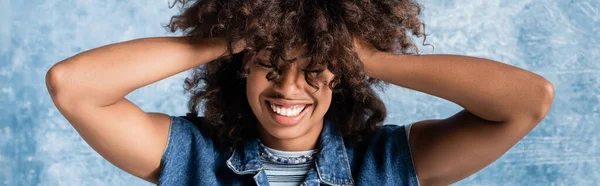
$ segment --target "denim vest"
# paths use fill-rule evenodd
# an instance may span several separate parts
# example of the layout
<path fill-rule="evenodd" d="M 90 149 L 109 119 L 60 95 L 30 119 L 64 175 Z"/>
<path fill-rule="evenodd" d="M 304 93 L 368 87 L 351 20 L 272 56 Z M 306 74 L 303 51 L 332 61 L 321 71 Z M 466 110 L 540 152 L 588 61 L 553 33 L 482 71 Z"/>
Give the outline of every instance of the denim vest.
<path fill-rule="evenodd" d="M 309 172 L 302 185 L 403 185 L 411 186 L 419 185 L 410 150 L 404 126 L 388 125 L 381 126 L 371 140 L 360 147 L 355 147 L 345 141 L 332 122 L 325 121 L 319 140 L 319 153 L 315 160 L 315 166 Z M 216 144 L 210 136 L 208 131 L 199 126 L 206 125 L 204 118 L 171 117 L 171 123 L 167 145 L 160 163 L 160 174 L 158 185 L 203 185 L 255 185 L 264 186 L 269 185 L 268 180 L 261 164 L 258 147 L 258 138 L 246 142 L 242 150 L 236 150 L 229 152 Z"/>

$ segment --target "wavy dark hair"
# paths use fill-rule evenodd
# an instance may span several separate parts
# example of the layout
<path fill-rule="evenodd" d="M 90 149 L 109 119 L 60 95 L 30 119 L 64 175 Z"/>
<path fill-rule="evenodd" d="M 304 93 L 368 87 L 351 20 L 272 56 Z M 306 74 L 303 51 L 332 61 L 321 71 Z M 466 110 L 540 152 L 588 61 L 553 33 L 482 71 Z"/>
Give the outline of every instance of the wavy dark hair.
<path fill-rule="evenodd" d="M 375 92 L 372 85 L 381 85 L 381 81 L 365 76 L 363 65 L 353 47 L 353 38 L 358 38 L 371 45 L 377 50 L 396 54 L 418 54 L 418 49 L 412 41 L 412 36 L 424 37 L 424 25 L 419 18 L 421 11 L 420 5 L 412 0 L 222 0 L 202 0 L 198 1 L 176 0 L 170 7 L 178 4 L 181 12 L 171 18 L 169 24 L 164 26 L 172 32 L 180 31 L 189 38 L 190 43 L 195 44 L 207 38 L 221 38 L 226 39 L 228 54 L 233 52 L 232 44 L 243 39 L 246 43 L 245 51 L 232 55 L 222 55 L 219 59 L 194 68 L 192 76 L 185 80 L 185 91 L 191 95 L 188 105 L 189 112 L 187 116 L 196 117 L 203 104 L 204 116 L 215 130 L 211 133 L 231 149 L 241 147 L 246 139 L 256 136 L 257 119 L 251 110 L 247 100 L 245 75 L 249 73 L 247 65 L 243 59 L 246 54 L 252 56 L 263 50 L 271 51 L 271 58 L 272 71 L 267 74 L 267 79 L 274 82 L 279 81 L 282 70 L 286 65 L 293 63 L 294 59 L 288 59 L 287 52 L 295 50 L 300 46 L 305 47 L 310 60 L 305 73 L 319 73 L 328 68 L 334 75 L 334 79 L 328 85 L 333 91 L 332 104 L 325 115 L 326 119 L 334 120 L 345 139 L 349 139 L 355 144 L 362 142 L 376 131 L 386 117 L 386 108 Z M 313 76 L 305 75 L 308 84 L 315 87 Z"/>

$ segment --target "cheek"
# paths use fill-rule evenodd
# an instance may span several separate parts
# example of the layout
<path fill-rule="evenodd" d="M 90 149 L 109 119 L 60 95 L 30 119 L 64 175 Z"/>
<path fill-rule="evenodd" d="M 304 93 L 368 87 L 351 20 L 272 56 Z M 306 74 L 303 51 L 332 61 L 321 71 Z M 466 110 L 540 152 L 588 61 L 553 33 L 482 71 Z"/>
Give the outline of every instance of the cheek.
<path fill-rule="evenodd" d="M 319 85 L 320 89 L 314 93 L 315 97 L 318 101 L 321 104 L 320 109 L 322 109 L 326 112 L 331 103 L 333 94 L 333 91 L 329 88 L 328 83 L 333 79 L 333 75 L 329 72 L 325 72 L 321 75 L 324 75 L 318 80 L 320 81 Z"/>
<path fill-rule="evenodd" d="M 332 99 L 332 92 L 329 88 L 325 86 L 326 87 L 322 87 L 318 92 L 318 98 L 317 98 L 320 104 L 323 105 L 328 108 L 331 103 Z"/>
<path fill-rule="evenodd" d="M 250 73 L 247 75 L 246 80 L 246 88 L 247 96 L 250 102 L 257 100 L 258 102 L 258 98 L 261 93 L 269 87 L 270 83 L 265 77 L 266 74 L 251 69 Z"/>
<path fill-rule="evenodd" d="M 261 107 L 260 98 L 259 98 L 262 91 L 259 89 L 261 89 L 256 83 L 256 78 L 254 78 L 249 74 L 246 79 L 246 94 L 248 103 L 250 107 L 250 108 L 255 115 L 261 115 Z"/>
<path fill-rule="evenodd" d="M 331 105 L 332 99 L 332 91 L 326 86 L 322 86 L 318 91 L 313 94 L 315 101 L 316 99 L 317 104 L 313 113 L 313 115 L 317 118 L 321 118 L 325 116 L 325 115 L 328 111 Z"/>

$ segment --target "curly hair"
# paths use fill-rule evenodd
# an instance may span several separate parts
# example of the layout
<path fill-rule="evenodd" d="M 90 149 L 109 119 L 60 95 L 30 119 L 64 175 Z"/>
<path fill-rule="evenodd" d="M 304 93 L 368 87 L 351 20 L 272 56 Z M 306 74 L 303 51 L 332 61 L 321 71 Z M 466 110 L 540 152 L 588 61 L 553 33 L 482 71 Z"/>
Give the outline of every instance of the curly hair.
<path fill-rule="evenodd" d="M 324 117 L 333 120 L 345 139 L 349 139 L 355 144 L 359 144 L 375 132 L 386 118 L 386 107 L 370 85 L 381 84 L 379 80 L 365 76 L 363 65 L 353 47 L 353 38 L 358 38 L 371 45 L 377 50 L 397 54 L 418 54 L 418 49 L 412 41 L 411 36 L 424 37 L 424 25 L 419 18 L 421 11 L 420 5 L 413 0 L 298 0 L 294 1 L 282 0 L 203 0 L 199 1 L 177 0 L 170 7 L 180 4 L 180 13 L 172 17 L 166 28 L 173 32 L 181 31 L 189 39 L 190 43 L 195 44 L 206 38 L 224 38 L 227 42 L 227 52 L 231 54 L 233 50 L 232 44 L 243 39 L 246 43 L 246 50 L 233 55 L 224 55 L 213 61 L 194 68 L 193 75 L 185 80 L 185 91 L 191 94 L 187 116 L 197 117 L 200 105 L 204 104 L 204 116 L 215 129 L 212 134 L 231 149 L 241 147 L 246 139 L 256 136 L 257 118 L 252 112 L 247 101 L 245 75 L 250 72 L 243 58 L 246 54 L 252 56 L 263 50 L 269 50 L 272 69 L 267 75 L 267 80 L 275 82 L 279 81 L 283 67 L 294 62 L 286 54 L 300 46 L 305 47 L 310 60 L 304 73 L 319 73 L 326 69 L 330 70 L 335 76 L 328 85 L 333 91 L 332 104 Z M 315 87 L 313 76 L 305 74 L 305 80 L 311 86 Z"/>

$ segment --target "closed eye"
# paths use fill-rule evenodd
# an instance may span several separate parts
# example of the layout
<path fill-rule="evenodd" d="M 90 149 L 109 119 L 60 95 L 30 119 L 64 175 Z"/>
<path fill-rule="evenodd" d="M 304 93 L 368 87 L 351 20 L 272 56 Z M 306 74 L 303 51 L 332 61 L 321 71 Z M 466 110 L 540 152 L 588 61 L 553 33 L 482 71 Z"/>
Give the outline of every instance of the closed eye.
<path fill-rule="evenodd" d="M 257 65 L 263 68 L 265 68 L 269 69 L 273 68 L 273 66 L 269 64 L 264 63 L 266 62 L 259 61 L 255 63 L 257 64 Z"/>

